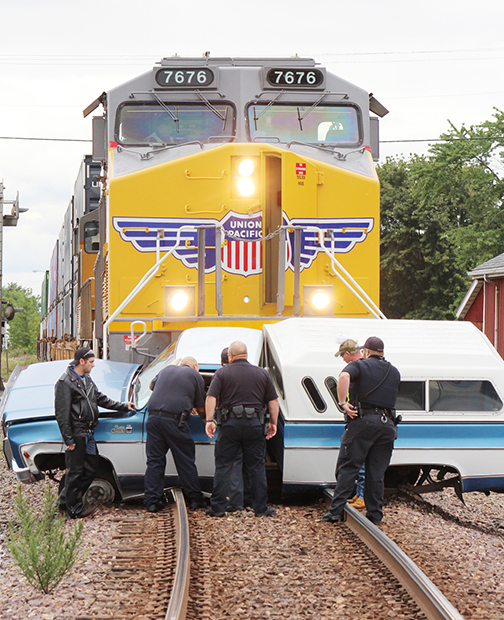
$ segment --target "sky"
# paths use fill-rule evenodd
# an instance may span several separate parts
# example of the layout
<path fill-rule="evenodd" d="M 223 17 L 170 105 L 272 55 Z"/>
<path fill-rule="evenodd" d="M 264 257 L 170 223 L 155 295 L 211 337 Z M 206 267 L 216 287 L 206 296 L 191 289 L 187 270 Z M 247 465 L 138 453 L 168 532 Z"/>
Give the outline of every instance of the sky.
<path fill-rule="evenodd" d="M 250 3 L 237 0 L 162 0 L 104 0 L 90 4 L 75 0 L 0 0 L 0 179 L 4 184 L 4 200 L 13 200 L 19 191 L 20 206 L 30 210 L 21 214 L 17 228 L 4 228 L 2 283 L 16 282 L 38 294 L 71 196 L 82 157 L 90 151 L 91 117 L 84 119 L 82 111 L 103 92 L 149 70 L 163 57 L 177 55 L 197 57 L 208 51 L 212 56 L 263 57 L 310 56 L 330 71 L 374 94 L 390 113 L 380 121 L 381 159 L 427 153 L 430 140 L 449 130 L 449 121 L 458 127 L 474 125 L 490 119 L 494 108 L 504 109 L 504 41 L 502 35 L 504 4 L 501 0 L 424 0 L 420 3 L 395 0 L 343 2 L 339 0 L 254 0 Z"/>

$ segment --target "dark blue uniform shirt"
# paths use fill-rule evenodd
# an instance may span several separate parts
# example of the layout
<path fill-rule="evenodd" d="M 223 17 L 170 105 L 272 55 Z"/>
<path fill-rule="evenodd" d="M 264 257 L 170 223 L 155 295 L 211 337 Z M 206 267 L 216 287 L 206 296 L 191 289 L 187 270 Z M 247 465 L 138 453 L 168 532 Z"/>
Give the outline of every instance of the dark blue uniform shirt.
<path fill-rule="evenodd" d="M 372 355 L 370 358 L 358 360 L 347 365 L 342 371 L 349 373 L 351 381 L 349 393 L 350 402 L 355 406 L 358 402 L 363 406 L 368 406 L 394 409 L 400 382 L 400 374 L 397 368 L 391 365 L 389 374 L 380 386 L 372 392 L 372 389 L 378 386 L 387 373 L 389 363 L 382 356 Z"/>
<path fill-rule="evenodd" d="M 148 411 L 161 411 L 169 413 L 177 414 L 183 411 L 190 411 L 195 407 L 203 407 L 205 398 L 205 384 L 203 379 L 199 373 L 190 366 L 182 365 L 184 366 L 168 366 L 161 370 L 159 374 L 154 378 L 151 384 L 153 392 L 147 404 Z"/>
<path fill-rule="evenodd" d="M 208 391 L 208 395 L 215 397 L 221 406 L 228 408 L 240 405 L 259 409 L 270 401 L 276 399 L 277 395 L 272 381 L 266 370 L 253 365 L 244 359 L 236 359 L 230 364 L 217 370 L 213 378 Z"/>

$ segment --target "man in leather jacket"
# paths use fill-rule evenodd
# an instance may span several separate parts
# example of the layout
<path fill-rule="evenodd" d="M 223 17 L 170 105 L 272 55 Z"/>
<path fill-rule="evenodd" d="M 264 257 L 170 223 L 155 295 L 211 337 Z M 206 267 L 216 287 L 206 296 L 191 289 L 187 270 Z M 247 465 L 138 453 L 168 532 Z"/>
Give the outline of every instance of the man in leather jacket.
<path fill-rule="evenodd" d="M 97 474 L 99 461 L 99 457 L 94 436 L 94 429 L 98 423 L 98 406 L 119 411 L 126 411 L 135 409 L 132 403 L 120 403 L 110 399 L 99 391 L 89 375 L 95 363 L 95 354 L 90 348 L 83 347 L 76 350 L 73 360 L 55 385 L 55 414 L 63 440 L 66 445 L 65 458 L 66 473 L 65 478 L 65 502 L 68 515 L 73 519 L 88 516 L 96 510 L 96 506 L 84 505 L 83 496 Z"/>

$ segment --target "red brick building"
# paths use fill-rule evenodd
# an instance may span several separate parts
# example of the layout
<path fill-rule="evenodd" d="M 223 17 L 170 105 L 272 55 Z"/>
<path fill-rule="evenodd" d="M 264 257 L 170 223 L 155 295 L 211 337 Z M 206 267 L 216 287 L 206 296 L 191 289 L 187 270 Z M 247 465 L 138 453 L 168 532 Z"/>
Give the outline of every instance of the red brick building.
<path fill-rule="evenodd" d="M 488 338 L 504 359 L 504 253 L 480 265 L 467 274 L 473 278 L 473 282 L 459 308 L 457 312 L 457 319 L 470 321 L 478 327 Z"/>

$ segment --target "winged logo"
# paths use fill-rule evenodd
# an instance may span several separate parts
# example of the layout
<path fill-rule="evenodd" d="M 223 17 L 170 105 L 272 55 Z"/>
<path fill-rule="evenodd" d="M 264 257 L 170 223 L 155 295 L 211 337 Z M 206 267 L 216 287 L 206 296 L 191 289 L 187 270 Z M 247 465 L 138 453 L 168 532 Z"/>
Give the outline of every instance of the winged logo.
<path fill-rule="evenodd" d="M 112 217 L 113 228 L 119 233 L 122 240 L 131 244 L 138 252 L 147 253 L 156 252 L 158 230 L 163 231 L 158 243 L 162 253 L 173 249 L 173 256 L 189 268 L 197 269 L 198 249 L 198 227 L 205 227 L 205 273 L 212 273 L 215 269 L 215 226 L 222 226 L 224 243 L 221 249 L 222 270 L 245 277 L 262 272 L 263 232 L 262 213 L 244 214 L 230 211 L 220 220 L 208 218 L 199 218 Z M 352 250 L 355 245 L 364 241 L 374 225 L 374 218 L 317 219 L 313 218 L 299 218 L 289 219 L 284 211 L 283 216 L 283 226 L 301 227 L 301 269 L 309 268 L 319 253 L 324 251 L 322 246 L 337 253 L 346 253 Z M 286 267 L 294 271 L 294 230 L 287 230 L 286 249 Z"/>

